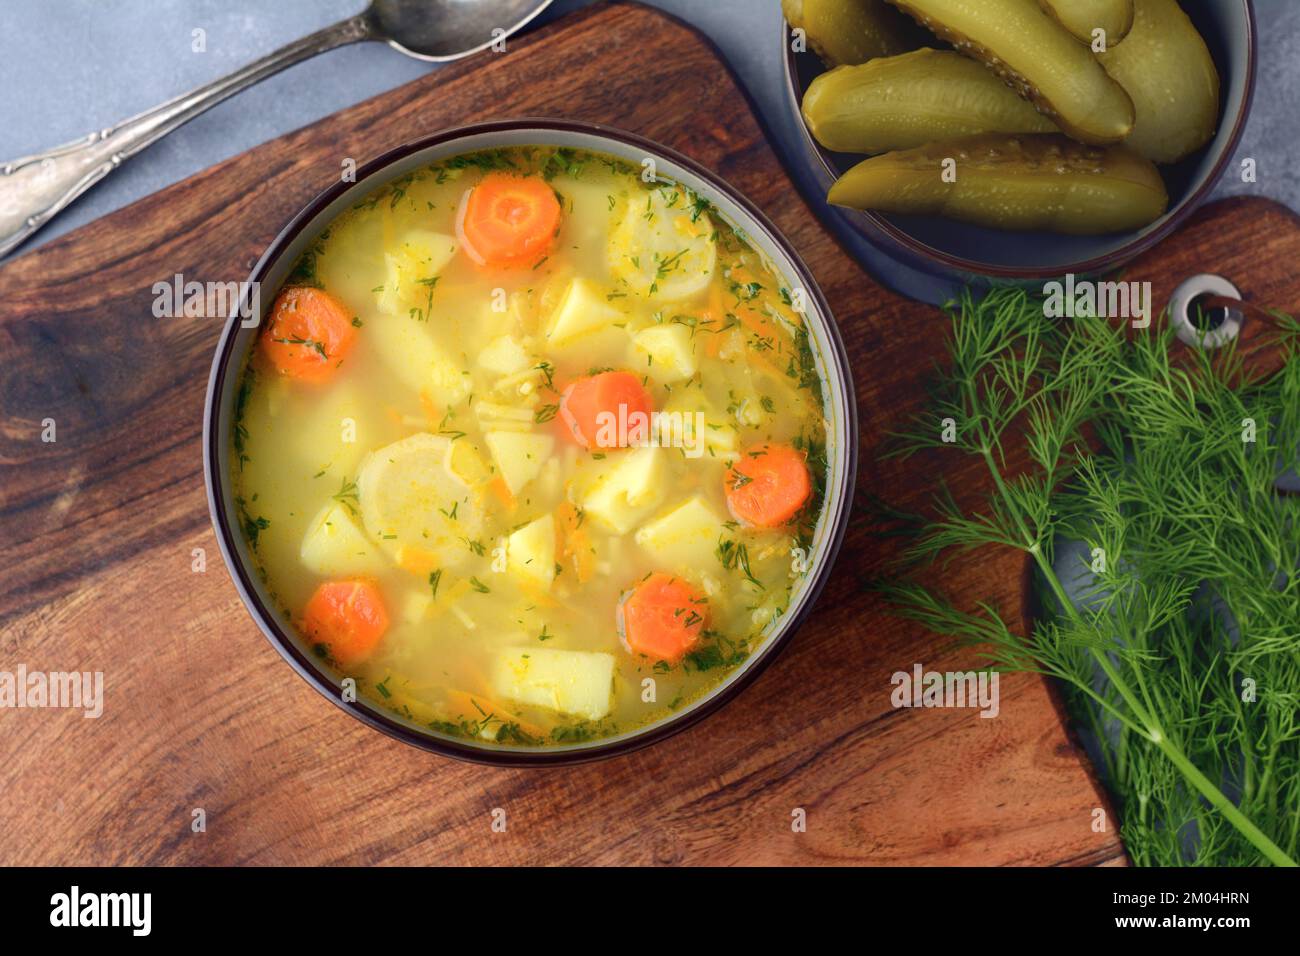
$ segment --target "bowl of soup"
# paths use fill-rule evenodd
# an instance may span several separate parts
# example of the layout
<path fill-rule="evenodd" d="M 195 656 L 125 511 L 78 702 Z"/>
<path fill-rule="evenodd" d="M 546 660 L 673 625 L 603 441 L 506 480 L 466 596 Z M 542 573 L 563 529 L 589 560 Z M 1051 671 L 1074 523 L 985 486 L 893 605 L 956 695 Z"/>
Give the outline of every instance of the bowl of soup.
<path fill-rule="evenodd" d="M 856 459 L 855 406 L 847 362 L 834 321 L 808 270 L 770 222 L 734 189 L 689 159 L 629 133 L 570 122 L 533 120 L 485 124 L 442 132 L 387 153 L 325 191 L 288 225 L 258 262 L 213 360 L 205 425 L 205 463 L 210 509 L 229 571 L 253 618 L 287 661 L 322 694 L 376 729 L 431 751 L 478 761 L 513 764 L 566 763 L 622 752 L 680 731 L 731 699 L 769 664 L 807 615 L 832 566 L 848 518 Z"/>

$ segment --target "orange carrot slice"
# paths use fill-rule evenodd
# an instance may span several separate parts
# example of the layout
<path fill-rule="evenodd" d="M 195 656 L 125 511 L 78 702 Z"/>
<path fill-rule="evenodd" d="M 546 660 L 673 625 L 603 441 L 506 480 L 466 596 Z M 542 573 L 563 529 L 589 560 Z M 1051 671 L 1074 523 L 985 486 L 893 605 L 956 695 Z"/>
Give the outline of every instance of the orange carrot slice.
<path fill-rule="evenodd" d="M 356 332 L 349 313 L 338 299 L 321 290 L 309 287 L 290 287 L 281 292 L 274 303 L 270 320 L 260 341 L 264 353 L 278 372 L 304 381 L 319 382 L 329 378 L 353 345 Z"/>
<path fill-rule="evenodd" d="M 577 379 L 564 390 L 559 405 L 559 415 L 566 427 L 569 437 L 585 448 L 614 448 L 643 442 L 649 438 L 650 417 L 654 406 L 650 397 L 637 375 L 626 371 L 610 371 Z"/>
<path fill-rule="evenodd" d="M 555 193 L 545 181 L 537 177 L 527 177 L 502 173 L 490 173 L 464 195 L 458 211 L 456 227 L 458 238 L 469 257 L 480 266 L 512 268 L 536 265 L 547 253 L 559 228 L 561 209 Z"/>
<path fill-rule="evenodd" d="M 676 664 L 697 644 L 707 623 L 708 609 L 704 598 L 696 589 L 683 580 L 662 572 L 655 572 L 642 581 L 624 597 L 619 609 L 620 626 L 623 639 L 629 651 Z"/>
<path fill-rule="evenodd" d="M 324 645 L 335 662 L 344 667 L 358 663 L 370 655 L 388 628 L 389 621 L 382 597 L 374 584 L 364 580 L 338 580 L 321 584 L 306 604 L 300 627 L 311 642 Z"/>
<path fill-rule="evenodd" d="M 761 527 L 777 527 L 788 523 L 806 503 L 811 493 L 811 479 L 804 456 L 789 445 L 779 444 L 764 444 L 751 449 L 733 464 L 725 479 L 727 501 L 732 515 L 746 524 Z"/>

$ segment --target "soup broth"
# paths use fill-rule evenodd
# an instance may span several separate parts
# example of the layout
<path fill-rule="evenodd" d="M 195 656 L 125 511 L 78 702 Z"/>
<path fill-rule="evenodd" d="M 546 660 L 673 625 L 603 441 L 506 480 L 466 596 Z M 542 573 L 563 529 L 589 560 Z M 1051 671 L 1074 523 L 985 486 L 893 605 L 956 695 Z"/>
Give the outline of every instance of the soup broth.
<path fill-rule="evenodd" d="M 233 483 L 242 530 L 266 588 L 309 651 L 356 684 L 368 701 L 436 733 L 523 747 L 559 746 L 635 730 L 691 705 L 746 660 L 778 625 L 811 565 L 811 542 L 824 505 L 826 416 L 824 388 L 800 308 L 801 295 L 706 200 L 673 181 L 643 181 L 642 168 L 608 155 L 550 147 L 521 147 L 470 153 L 431 165 L 381 187 L 334 221 L 302 257 L 268 313 L 240 381 L 232 440 Z"/>

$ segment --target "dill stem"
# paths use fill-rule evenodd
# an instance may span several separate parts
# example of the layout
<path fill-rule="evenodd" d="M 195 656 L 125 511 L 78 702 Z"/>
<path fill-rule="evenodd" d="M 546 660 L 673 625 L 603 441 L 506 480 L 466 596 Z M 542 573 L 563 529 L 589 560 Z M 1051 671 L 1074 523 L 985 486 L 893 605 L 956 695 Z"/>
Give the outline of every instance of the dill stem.
<path fill-rule="evenodd" d="M 1276 813 L 1276 802 L 1277 796 L 1276 792 L 1271 786 L 1271 778 L 1277 755 L 1278 746 L 1276 742 L 1271 748 L 1264 763 L 1264 770 L 1260 778 L 1259 789 L 1260 793 L 1266 793 L 1270 812 Z M 1300 819 L 1300 814 L 1296 814 L 1296 818 Z"/>
<path fill-rule="evenodd" d="M 1171 740 L 1160 725 L 1138 700 L 1104 652 L 1097 648 L 1090 648 L 1091 653 L 1121 697 L 1126 701 L 1137 719 L 1146 725 L 1146 735 L 1179 770 L 1187 780 L 1243 834 L 1266 857 L 1278 866 L 1297 867 L 1295 862 L 1248 818 L 1188 759 L 1179 746 Z M 1084 622 L 1040 548 L 1033 551 L 1037 564 L 1066 613 L 1082 626 Z"/>
<path fill-rule="evenodd" d="M 1253 797 L 1255 790 L 1255 762 L 1251 744 L 1246 734 L 1247 721 L 1241 705 L 1241 696 L 1233 692 L 1232 697 L 1237 715 L 1242 727 L 1242 735 L 1247 741 L 1241 748 L 1243 767 L 1242 803 L 1246 802 Z M 1271 768 L 1271 762 L 1265 768 L 1259 783 L 1262 792 L 1267 783 Z"/>
<path fill-rule="evenodd" d="M 1126 737 L 1129 731 L 1127 727 L 1121 726 L 1119 730 L 1119 742 L 1117 758 L 1121 771 L 1117 776 L 1118 781 L 1125 781 L 1129 772 L 1128 750 L 1125 745 Z"/>
<path fill-rule="evenodd" d="M 1103 650 L 1093 647 L 1089 651 L 1137 719 L 1144 725 L 1147 738 L 1158 747 L 1192 785 L 1242 833 L 1262 854 L 1276 865 L 1294 867 L 1298 865 L 1231 802 L 1186 756 L 1136 697 Z M 1025 548 L 1032 556 L 1064 612 L 1080 627 L 1087 628 L 1086 623 L 1068 595 L 1043 551 L 1038 537 L 1031 533 L 1007 487 L 993 457 L 988 442 L 981 444 L 981 453 L 1006 506 L 1015 519 L 1026 543 Z"/>
<path fill-rule="evenodd" d="M 1118 780 L 1124 780 L 1126 772 L 1122 755 L 1113 754 L 1102 743 L 1106 738 L 1106 730 L 1103 720 L 1105 713 L 1101 708 L 1085 708 L 1087 719 L 1092 731 L 1098 742 L 1098 750 L 1101 758 L 1105 765 L 1105 772 L 1108 777 Z M 1124 729 L 1121 724 L 1119 732 L 1123 733 Z"/>
<path fill-rule="evenodd" d="M 1300 836 L 1300 813 L 1292 814 L 1292 825 L 1290 842 L 1289 844 L 1293 852 L 1297 844 L 1297 841 Z"/>

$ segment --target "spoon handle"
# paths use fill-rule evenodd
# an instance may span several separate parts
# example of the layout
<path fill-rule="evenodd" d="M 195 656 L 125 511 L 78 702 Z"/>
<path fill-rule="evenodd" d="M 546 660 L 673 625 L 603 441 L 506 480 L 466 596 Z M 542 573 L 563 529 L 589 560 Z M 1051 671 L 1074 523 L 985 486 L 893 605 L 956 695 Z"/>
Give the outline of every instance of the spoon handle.
<path fill-rule="evenodd" d="M 370 22 L 363 13 L 299 39 L 226 76 L 105 129 L 47 151 L 0 164 L 0 257 L 7 255 L 64 208 L 127 159 L 176 128 L 230 96 L 291 65 L 338 46 L 372 37 Z"/>

